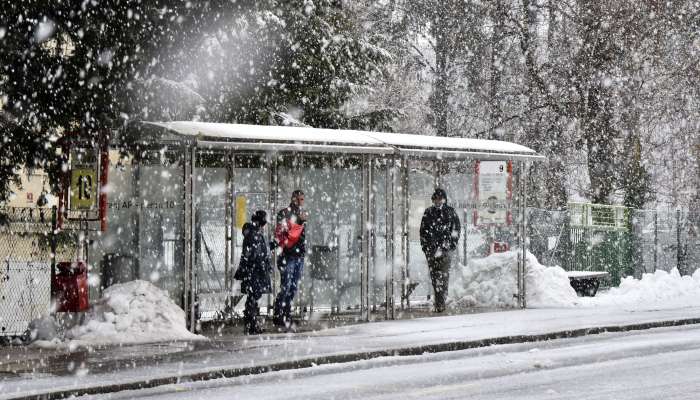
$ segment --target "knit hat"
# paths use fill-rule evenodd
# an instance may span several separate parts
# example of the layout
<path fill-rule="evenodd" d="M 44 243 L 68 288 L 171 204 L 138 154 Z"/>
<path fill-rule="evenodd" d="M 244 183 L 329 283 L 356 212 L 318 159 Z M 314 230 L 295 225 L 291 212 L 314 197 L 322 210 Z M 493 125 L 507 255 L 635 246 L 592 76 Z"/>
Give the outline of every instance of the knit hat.
<path fill-rule="evenodd" d="M 447 199 L 447 195 L 445 191 L 441 188 L 436 188 L 432 196 L 431 195 L 431 200 L 442 199 L 446 201 Z"/>
<path fill-rule="evenodd" d="M 264 226 L 267 222 L 267 215 L 266 211 L 262 210 L 259 210 L 255 212 L 251 218 L 251 221 L 255 223 L 260 227 Z"/>

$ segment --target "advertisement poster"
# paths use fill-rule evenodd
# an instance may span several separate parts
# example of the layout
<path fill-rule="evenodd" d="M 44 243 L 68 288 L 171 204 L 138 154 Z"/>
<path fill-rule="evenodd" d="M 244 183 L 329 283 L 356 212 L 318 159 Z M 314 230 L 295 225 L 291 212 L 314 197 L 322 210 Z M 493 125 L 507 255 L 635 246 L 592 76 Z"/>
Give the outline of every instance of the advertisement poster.
<path fill-rule="evenodd" d="M 250 222 L 250 219 L 253 213 L 258 210 L 268 210 L 268 194 L 263 192 L 239 192 L 234 194 L 235 220 L 235 227 L 240 230 L 246 222 Z M 274 215 L 268 215 L 268 221 L 274 224 Z"/>
<path fill-rule="evenodd" d="M 476 180 L 475 184 L 476 208 L 474 212 L 474 225 L 505 225 L 511 223 L 510 203 L 512 192 L 512 162 L 508 161 L 478 161 L 476 165 Z"/>

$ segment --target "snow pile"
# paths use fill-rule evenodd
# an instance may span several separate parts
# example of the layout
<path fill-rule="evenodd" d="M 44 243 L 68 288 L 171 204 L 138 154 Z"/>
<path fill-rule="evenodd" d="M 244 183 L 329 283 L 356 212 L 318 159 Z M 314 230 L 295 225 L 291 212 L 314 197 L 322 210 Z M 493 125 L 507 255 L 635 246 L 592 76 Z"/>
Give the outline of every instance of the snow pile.
<path fill-rule="evenodd" d="M 463 287 L 455 288 L 454 293 L 453 304 L 463 306 L 490 307 L 517 307 L 517 300 L 514 296 L 517 292 L 517 266 L 518 252 L 510 251 L 502 253 L 497 253 L 481 259 L 471 259 L 462 270 L 462 277 Z M 565 271 L 558 267 L 547 267 L 540 264 L 534 255 L 528 253 L 527 257 L 526 292 L 528 305 L 534 307 L 568 307 L 575 306 L 579 300 L 574 290 L 570 285 Z"/>
<path fill-rule="evenodd" d="M 88 312 L 83 323 L 66 332 L 66 338 L 81 343 L 93 344 L 140 343 L 173 340 L 201 340 L 206 338 L 187 331 L 184 311 L 171 300 L 167 292 L 160 289 L 149 282 L 140 280 L 114 285 L 104 290 L 103 297 Z"/>
<path fill-rule="evenodd" d="M 63 336 L 62 330 L 60 325 L 52 315 L 45 315 L 30 322 L 28 326 L 30 341 L 53 341 L 58 339 Z"/>
<path fill-rule="evenodd" d="M 691 276 L 681 276 L 678 269 L 674 268 L 671 272 L 659 270 L 654 273 L 644 274 L 640 280 L 629 277 L 624 278 L 619 286 L 599 294 L 593 298 L 586 298 L 584 304 L 594 306 L 616 306 L 637 308 L 654 306 L 667 308 L 669 307 L 700 306 L 700 268 Z"/>
<path fill-rule="evenodd" d="M 527 270 L 526 279 L 526 299 L 528 307 L 536 308 L 557 307 L 571 307 L 579 305 L 581 300 L 571 285 L 566 271 L 558 266 L 549 267 L 540 264 L 535 256 L 528 252 L 526 266 Z M 517 269 L 517 258 L 515 262 Z"/>
<path fill-rule="evenodd" d="M 669 272 L 659 270 L 652 274 L 644 274 L 640 280 L 630 277 L 624 278 L 619 287 L 614 287 L 607 291 L 601 291 L 594 297 L 579 297 L 570 285 L 567 272 L 558 266 L 548 267 L 540 264 L 534 255 L 528 252 L 526 267 L 526 298 L 528 307 L 538 308 L 587 307 L 614 307 L 638 310 L 650 308 L 674 308 L 692 306 L 700 306 L 700 269 L 691 276 L 681 276 L 676 268 Z M 467 266 L 462 268 L 461 285 L 454 288 L 451 304 L 460 306 L 483 307 L 517 307 L 517 300 L 514 296 L 517 292 L 517 266 L 518 252 L 512 251 L 494 254 L 484 258 L 470 260 Z"/>

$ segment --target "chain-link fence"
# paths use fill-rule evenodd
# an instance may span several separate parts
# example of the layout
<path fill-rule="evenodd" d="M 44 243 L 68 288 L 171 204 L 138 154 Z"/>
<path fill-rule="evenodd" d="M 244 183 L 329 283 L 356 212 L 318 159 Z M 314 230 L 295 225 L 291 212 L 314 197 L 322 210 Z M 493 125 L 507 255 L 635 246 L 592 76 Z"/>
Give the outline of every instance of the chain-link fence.
<path fill-rule="evenodd" d="M 622 207 L 587 205 L 576 205 L 565 210 L 528 209 L 529 249 L 544 265 L 558 265 L 567 270 L 604 271 L 610 273 L 610 284 L 617 285 L 624 276 L 633 275 L 637 277 L 658 270 L 669 271 L 676 267 L 682 275 L 691 274 L 700 266 L 700 213 L 684 211 L 633 210 Z"/>
<path fill-rule="evenodd" d="M 76 260 L 79 244 L 83 237 L 78 230 L 66 229 L 54 232 L 52 228 L 52 221 L 55 217 L 53 209 L 29 208 L 5 208 L 0 211 L 0 336 L 20 336 L 25 334 L 30 321 L 50 313 L 51 293 L 52 240 L 55 240 L 56 252 L 56 262 Z"/>
<path fill-rule="evenodd" d="M 226 261 L 228 243 L 227 238 L 228 234 L 225 222 L 225 208 L 206 208 L 202 207 L 196 214 L 196 237 L 194 249 L 195 253 L 195 268 L 198 320 L 224 319 L 231 311 L 231 292 L 229 286 L 232 282 L 232 274 L 230 266 Z"/>
<path fill-rule="evenodd" d="M 658 211 L 644 210 L 634 210 L 631 215 L 633 231 L 633 239 L 634 259 L 642 272 L 652 272 L 656 270 L 663 270 L 668 271 L 674 268 L 678 268 L 679 272 L 684 275 L 691 274 L 700 266 L 700 213 L 683 210 Z"/>

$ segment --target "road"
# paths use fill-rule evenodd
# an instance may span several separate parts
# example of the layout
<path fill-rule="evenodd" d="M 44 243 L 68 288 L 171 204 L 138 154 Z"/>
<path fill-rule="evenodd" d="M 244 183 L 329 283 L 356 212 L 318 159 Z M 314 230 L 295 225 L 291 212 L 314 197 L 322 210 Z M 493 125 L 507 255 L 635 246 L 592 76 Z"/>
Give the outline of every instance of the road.
<path fill-rule="evenodd" d="M 124 399 L 131 398 L 204 400 L 233 399 L 329 399 L 398 400 L 419 399 L 578 399 L 700 399 L 700 325 L 676 328 L 666 328 L 620 334 L 608 334 L 527 344 L 494 346 L 488 348 L 410 357 L 390 357 L 350 363 L 320 366 L 301 370 L 283 371 L 252 376 L 165 386 L 141 391 L 131 391 L 92 397 L 103 399 Z"/>

